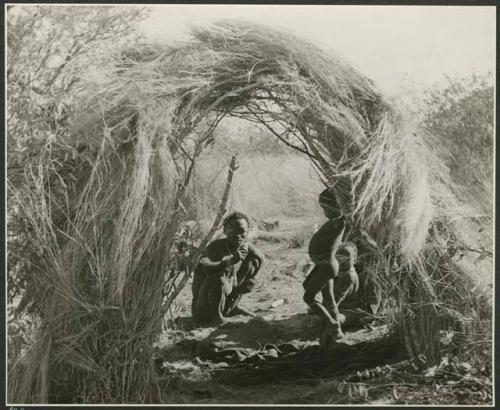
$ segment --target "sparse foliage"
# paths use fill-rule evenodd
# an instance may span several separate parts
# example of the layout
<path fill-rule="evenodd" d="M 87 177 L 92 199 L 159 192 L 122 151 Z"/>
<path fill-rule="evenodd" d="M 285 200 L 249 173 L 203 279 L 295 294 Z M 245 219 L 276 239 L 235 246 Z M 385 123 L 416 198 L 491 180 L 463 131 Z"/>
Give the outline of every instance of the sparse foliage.
<path fill-rule="evenodd" d="M 425 105 L 424 122 L 431 133 L 437 136 L 439 140 L 446 148 L 446 161 L 455 184 L 461 188 L 464 196 L 487 216 L 491 219 L 493 214 L 493 166 L 494 162 L 493 151 L 494 121 L 494 91 L 490 76 L 474 76 L 467 78 L 450 78 L 448 84 L 443 87 L 432 89 L 428 93 Z"/>
<path fill-rule="evenodd" d="M 8 162 L 9 177 L 15 178 L 15 172 L 27 161 L 38 154 L 41 148 L 57 134 L 67 132 L 67 121 L 79 96 L 85 91 L 80 80 L 92 69 L 96 70 L 111 59 L 117 47 L 137 40 L 133 25 L 144 18 L 146 12 L 145 8 L 73 6 L 19 6 L 9 6 L 7 14 L 7 58 Z"/>

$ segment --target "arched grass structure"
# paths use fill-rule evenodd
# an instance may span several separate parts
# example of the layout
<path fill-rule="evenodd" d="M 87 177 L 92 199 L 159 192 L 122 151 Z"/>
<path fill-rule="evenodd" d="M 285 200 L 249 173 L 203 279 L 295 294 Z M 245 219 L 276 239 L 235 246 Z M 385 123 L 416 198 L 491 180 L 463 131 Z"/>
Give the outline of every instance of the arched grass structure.
<path fill-rule="evenodd" d="M 22 184 L 13 187 L 33 252 L 27 268 L 32 300 L 42 323 L 32 350 L 11 368 L 9 379 L 9 401 L 17 403 L 75 402 L 98 403 L 162 402 L 152 359 L 152 341 L 160 329 L 162 292 L 166 272 L 173 262 L 168 252 L 184 216 L 183 199 L 197 160 L 212 141 L 213 131 L 223 116 L 236 116 L 263 124 L 288 145 L 308 156 L 326 185 L 334 187 L 354 228 L 350 235 L 363 245 L 364 267 L 385 295 L 394 297 L 402 344 L 410 355 L 426 353 L 431 361 L 439 358 L 438 331 L 455 324 L 462 313 L 474 310 L 464 276 L 453 266 L 447 252 L 447 239 L 453 232 L 447 221 L 447 209 L 456 205 L 452 187 L 427 134 L 393 102 L 386 100 L 369 80 L 336 55 L 285 33 L 242 23 L 222 22 L 205 29 L 194 29 L 190 42 L 174 47 L 147 44 L 121 53 L 114 66 L 104 69 L 101 78 L 89 81 L 81 89 L 76 110 L 68 114 L 66 131 L 53 137 L 34 161 L 25 165 Z"/>

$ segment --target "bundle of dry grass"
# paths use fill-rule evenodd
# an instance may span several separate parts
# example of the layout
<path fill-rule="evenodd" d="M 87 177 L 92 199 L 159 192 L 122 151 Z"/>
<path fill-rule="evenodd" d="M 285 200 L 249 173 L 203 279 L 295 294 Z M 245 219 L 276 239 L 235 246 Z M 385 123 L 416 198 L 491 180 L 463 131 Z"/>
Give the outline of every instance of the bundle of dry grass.
<path fill-rule="evenodd" d="M 438 171 L 429 141 L 408 118 L 382 97 L 373 84 L 339 57 L 285 33 L 241 23 L 223 22 L 207 29 L 194 29 L 192 41 L 175 48 L 149 44 L 123 53 L 115 66 L 103 71 L 102 77 L 81 87 L 80 104 L 72 115 L 67 132 L 48 142 L 36 160 L 24 166 L 24 184 L 9 187 L 17 197 L 33 249 L 29 282 L 41 322 L 39 337 L 30 353 L 12 367 L 9 379 L 9 401 L 18 403 L 39 402 L 133 403 L 161 401 L 152 361 L 151 346 L 161 324 L 162 285 L 169 266 L 169 250 L 183 215 L 183 197 L 197 159 L 211 141 L 213 130 L 224 116 L 230 115 L 265 124 L 276 136 L 295 149 L 308 155 L 327 185 L 335 187 L 355 228 L 353 234 L 366 245 L 372 269 L 385 285 L 384 293 L 396 292 L 404 309 L 435 306 L 452 301 L 436 292 L 431 273 L 434 244 L 442 235 L 436 227 L 430 235 L 428 229 L 446 216 L 437 214 L 435 206 L 454 202 L 445 177 Z M 405 278 L 414 284 L 411 292 L 397 283 Z M 444 279 L 445 271 L 434 274 Z"/>

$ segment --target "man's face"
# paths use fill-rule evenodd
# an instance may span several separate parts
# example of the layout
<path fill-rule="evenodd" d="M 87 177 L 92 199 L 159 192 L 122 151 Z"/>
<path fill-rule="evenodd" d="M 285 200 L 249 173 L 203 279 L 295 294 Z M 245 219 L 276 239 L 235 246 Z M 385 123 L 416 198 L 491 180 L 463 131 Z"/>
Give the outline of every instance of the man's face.
<path fill-rule="evenodd" d="M 233 219 L 227 223 L 224 229 L 225 235 L 226 233 L 227 240 L 231 245 L 236 246 L 240 246 L 247 240 L 248 234 L 248 222 L 244 219 Z"/>

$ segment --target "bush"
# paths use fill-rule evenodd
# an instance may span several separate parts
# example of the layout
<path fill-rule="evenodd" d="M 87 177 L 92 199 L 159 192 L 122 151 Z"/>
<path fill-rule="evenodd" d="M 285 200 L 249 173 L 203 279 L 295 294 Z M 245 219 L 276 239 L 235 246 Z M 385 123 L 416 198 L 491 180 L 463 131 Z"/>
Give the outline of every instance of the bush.
<path fill-rule="evenodd" d="M 445 158 L 453 180 L 461 189 L 464 196 L 480 210 L 491 218 L 493 211 L 493 172 L 494 90 L 489 77 L 473 75 L 469 78 L 450 78 L 445 86 L 428 91 L 425 103 L 425 124 L 432 134 L 436 136 L 446 149 Z"/>

